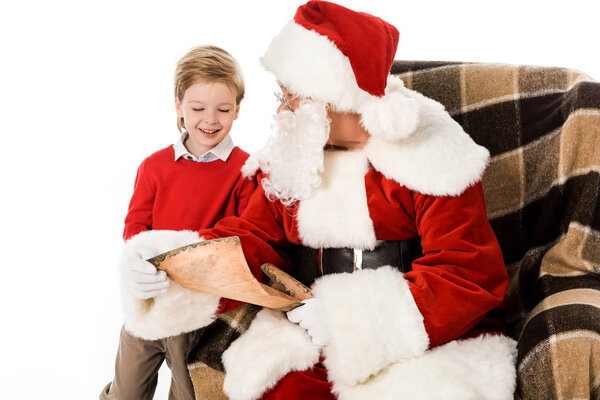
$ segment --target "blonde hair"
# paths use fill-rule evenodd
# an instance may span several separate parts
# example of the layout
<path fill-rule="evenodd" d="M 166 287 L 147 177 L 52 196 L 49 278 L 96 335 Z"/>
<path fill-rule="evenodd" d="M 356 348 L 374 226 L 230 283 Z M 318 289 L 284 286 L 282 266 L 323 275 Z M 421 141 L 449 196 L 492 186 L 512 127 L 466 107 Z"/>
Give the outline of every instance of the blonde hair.
<path fill-rule="evenodd" d="M 239 105 L 244 97 L 245 89 L 244 81 L 240 66 L 236 60 L 225 50 L 216 46 L 209 45 L 195 47 L 191 49 L 178 61 L 175 72 L 174 81 L 174 90 L 176 98 L 181 102 L 187 89 L 199 81 L 214 82 L 222 82 L 229 86 L 236 94 L 236 104 Z M 177 126 L 180 132 L 185 129 L 183 118 L 177 118 Z"/>

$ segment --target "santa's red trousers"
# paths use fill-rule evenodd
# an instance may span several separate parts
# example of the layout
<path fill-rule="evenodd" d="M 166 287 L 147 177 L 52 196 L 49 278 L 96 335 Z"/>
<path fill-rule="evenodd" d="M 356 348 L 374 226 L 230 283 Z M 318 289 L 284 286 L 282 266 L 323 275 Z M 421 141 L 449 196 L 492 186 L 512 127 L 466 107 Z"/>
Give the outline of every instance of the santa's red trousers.
<path fill-rule="evenodd" d="M 317 364 L 312 368 L 308 370 L 291 372 L 286 375 L 279 381 L 277 385 L 263 395 L 259 400 L 298 400 L 302 399 L 321 400 L 335 400 L 336 398 L 331 391 L 332 384 L 327 381 L 327 371 L 321 364 Z"/>

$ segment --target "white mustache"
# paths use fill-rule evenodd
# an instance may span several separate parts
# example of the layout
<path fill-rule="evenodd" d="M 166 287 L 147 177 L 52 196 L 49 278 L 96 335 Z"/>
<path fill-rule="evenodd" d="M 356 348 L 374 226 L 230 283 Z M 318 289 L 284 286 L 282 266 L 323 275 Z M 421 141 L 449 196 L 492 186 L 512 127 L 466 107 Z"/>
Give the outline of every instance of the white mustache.
<path fill-rule="evenodd" d="M 308 198 L 314 188 L 320 185 L 321 181 L 320 175 L 323 170 L 323 148 L 329 137 L 329 121 L 324 103 L 304 100 L 295 112 L 285 111 L 275 115 L 273 128 L 275 132 L 263 149 L 258 152 L 257 156 L 260 167 L 269 176 L 261 182 L 267 195 L 271 199 L 278 199 L 288 207 L 297 201 Z"/>

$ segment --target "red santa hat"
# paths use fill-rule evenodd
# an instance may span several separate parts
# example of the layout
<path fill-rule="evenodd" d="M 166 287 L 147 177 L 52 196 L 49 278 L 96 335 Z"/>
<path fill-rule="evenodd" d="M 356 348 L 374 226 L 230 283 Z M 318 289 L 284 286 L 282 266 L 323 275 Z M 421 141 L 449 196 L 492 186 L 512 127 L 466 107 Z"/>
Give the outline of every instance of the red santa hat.
<path fill-rule="evenodd" d="M 414 100 L 388 86 L 388 76 L 394 59 L 400 33 L 395 27 L 379 18 L 366 13 L 354 11 L 330 2 L 320 1 L 310 1 L 298 9 L 295 16 L 273 40 L 261 61 L 264 67 L 275 75 L 278 81 L 290 92 L 301 97 L 308 97 L 331 104 L 337 111 L 357 113 L 361 115 L 361 122 L 370 134 L 392 140 L 405 138 L 413 132 L 417 122 L 418 106 Z"/>

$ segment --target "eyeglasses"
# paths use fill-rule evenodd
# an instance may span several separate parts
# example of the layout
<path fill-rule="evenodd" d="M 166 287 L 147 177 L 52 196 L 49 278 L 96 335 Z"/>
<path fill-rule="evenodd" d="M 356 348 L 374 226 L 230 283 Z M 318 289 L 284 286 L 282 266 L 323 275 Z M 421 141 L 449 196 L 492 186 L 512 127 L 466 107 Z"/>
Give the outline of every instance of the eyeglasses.
<path fill-rule="evenodd" d="M 274 92 L 274 94 L 277 100 L 282 104 L 289 110 L 293 112 L 294 111 L 291 106 L 290 103 L 292 101 L 297 98 L 297 96 L 291 97 L 293 98 L 287 99 L 285 98 L 282 93 L 278 92 Z"/>

